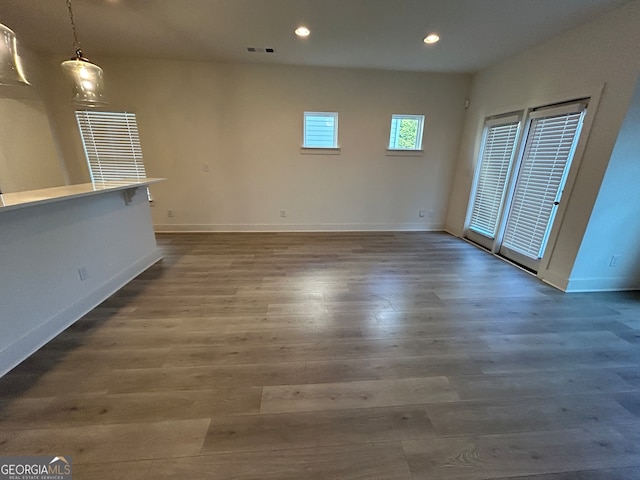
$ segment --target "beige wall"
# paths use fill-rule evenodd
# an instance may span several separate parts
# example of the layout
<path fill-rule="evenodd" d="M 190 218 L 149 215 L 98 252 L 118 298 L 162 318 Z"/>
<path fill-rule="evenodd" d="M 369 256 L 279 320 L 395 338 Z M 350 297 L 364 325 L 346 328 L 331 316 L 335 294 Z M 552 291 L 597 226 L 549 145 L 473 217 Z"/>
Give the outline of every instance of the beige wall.
<path fill-rule="evenodd" d="M 51 131 L 49 119 L 41 95 L 42 79 L 40 58 L 21 48 L 20 52 L 28 79 L 33 86 L 0 86 L 0 191 L 7 193 L 62 185 L 66 184 L 66 171 L 57 150 Z"/>
<path fill-rule="evenodd" d="M 592 107 L 589 114 L 594 121 L 582 156 L 575 161 L 552 232 L 539 277 L 565 289 L 588 222 L 640 69 L 640 22 L 640 1 L 637 0 L 596 20 L 477 74 L 472 82 L 471 107 L 467 116 L 446 221 L 447 229 L 458 236 L 462 234 L 484 118 L 491 115 L 577 98 L 586 95 L 597 96 L 604 84 L 604 90 L 596 113 Z M 617 247 L 605 244 L 601 247 L 616 251 Z"/>
<path fill-rule="evenodd" d="M 444 75 L 339 69 L 186 62 L 155 60 L 97 59 L 104 69 L 110 108 L 133 110 L 137 115 L 148 175 L 169 179 L 154 189 L 154 223 L 159 230 L 207 230 L 442 229 L 465 110 L 463 106 L 468 93 L 469 77 L 465 75 Z M 73 184 L 88 180 L 65 83 L 54 75 L 58 66 L 51 61 L 52 79 L 48 91 L 57 92 L 48 105 Z M 340 155 L 309 155 L 300 153 L 303 111 L 338 111 Z M 385 156 L 392 113 L 425 114 L 424 157 L 399 157 Z M 287 210 L 286 218 L 280 218 L 280 210 Z M 425 218 L 418 217 L 419 210 L 425 210 Z"/>

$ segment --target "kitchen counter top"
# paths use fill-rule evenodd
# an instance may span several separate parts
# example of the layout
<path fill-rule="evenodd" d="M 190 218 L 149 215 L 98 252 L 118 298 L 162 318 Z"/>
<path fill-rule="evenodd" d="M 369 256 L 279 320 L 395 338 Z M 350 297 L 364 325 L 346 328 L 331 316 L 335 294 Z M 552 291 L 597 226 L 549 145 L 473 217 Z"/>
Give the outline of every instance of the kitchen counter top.
<path fill-rule="evenodd" d="M 144 178 L 137 181 L 117 181 L 90 183 L 54 187 L 42 189 L 11 193 L 0 194 L 0 212 L 65 200 L 115 191 L 135 191 L 138 187 L 150 185 L 165 180 L 161 178 Z"/>

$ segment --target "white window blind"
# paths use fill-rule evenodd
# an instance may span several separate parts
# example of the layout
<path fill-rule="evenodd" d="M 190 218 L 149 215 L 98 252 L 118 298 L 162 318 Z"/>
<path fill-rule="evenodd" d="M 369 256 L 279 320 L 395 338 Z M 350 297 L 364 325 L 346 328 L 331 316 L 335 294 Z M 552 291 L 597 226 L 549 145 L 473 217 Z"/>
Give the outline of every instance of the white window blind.
<path fill-rule="evenodd" d="M 304 121 L 303 148 L 338 148 L 337 132 L 338 126 L 338 113 L 334 112 L 304 112 Z"/>
<path fill-rule="evenodd" d="M 113 112 L 76 110 L 76 118 L 79 127 L 92 181 L 96 183 L 110 181 L 117 181 L 140 180 L 147 176 L 145 170 L 135 114 L 128 112 Z"/>
<path fill-rule="evenodd" d="M 469 229 L 487 237 L 493 239 L 496 233 L 499 218 L 505 197 L 507 181 L 515 151 L 520 122 L 518 117 L 511 116 L 506 118 L 496 119 L 486 123 L 479 164 L 476 175 Z"/>
<path fill-rule="evenodd" d="M 517 180 L 503 240 L 503 246 L 520 253 L 531 259 L 538 259 L 542 256 L 552 222 L 575 148 L 584 116 L 584 105 L 577 104 L 568 108 L 569 112 L 557 114 L 542 111 L 531 114 L 532 120 Z"/>
<path fill-rule="evenodd" d="M 424 115 L 393 114 L 390 129 L 390 136 L 388 148 L 391 150 L 420 150 L 422 147 L 422 142 L 424 122 Z"/>

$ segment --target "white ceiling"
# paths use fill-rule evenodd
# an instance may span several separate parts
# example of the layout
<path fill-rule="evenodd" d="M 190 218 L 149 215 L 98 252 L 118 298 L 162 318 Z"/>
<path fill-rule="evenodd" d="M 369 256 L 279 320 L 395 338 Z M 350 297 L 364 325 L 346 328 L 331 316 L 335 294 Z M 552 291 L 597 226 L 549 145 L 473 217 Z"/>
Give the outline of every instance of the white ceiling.
<path fill-rule="evenodd" d="M 438 72 L 474 72 L 591 19 L 629 0 L 73 0 L 73 9 L 84 54 L 90 58 L 116 56 L 210 60 L 369 68 Z M 73 41 L 65 0 L 0 0 L 0 22 L 15 30 L 20 43 L 34 50 L 68 57 L 73 54 Z M 306 24 L 313 33 L 306 39 L 298 39 L 292 32 L 300 24 Z M 434 45 L 424 45 L 423 36 L 433 31 L 440 33 L 441 41 Z M 248 46 L 275 48 L 275 54 L 247 53 Z"/>

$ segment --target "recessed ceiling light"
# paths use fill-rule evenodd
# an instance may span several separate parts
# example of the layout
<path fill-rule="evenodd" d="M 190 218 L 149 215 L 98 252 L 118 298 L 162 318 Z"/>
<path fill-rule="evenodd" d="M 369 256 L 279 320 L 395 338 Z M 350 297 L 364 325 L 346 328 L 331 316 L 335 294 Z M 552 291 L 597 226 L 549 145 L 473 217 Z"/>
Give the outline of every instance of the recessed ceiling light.
<path fill-rule="evenodd" d="M 431 33 L 424 38 L 424 43 L 428 44 L 432 44 L 438 42 L 440 39 L 439 35 L 435 34 L 436 33 Z"/>
<path fill-rule="evenodd" d="M 307 27 L 303 26 L 299 26 L 295 31 L 295 34 L 300 37 L 305 37 L 309 36 L 311 32 L 310 31 Z"/>

